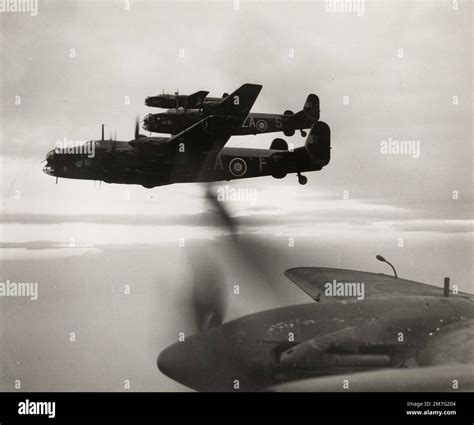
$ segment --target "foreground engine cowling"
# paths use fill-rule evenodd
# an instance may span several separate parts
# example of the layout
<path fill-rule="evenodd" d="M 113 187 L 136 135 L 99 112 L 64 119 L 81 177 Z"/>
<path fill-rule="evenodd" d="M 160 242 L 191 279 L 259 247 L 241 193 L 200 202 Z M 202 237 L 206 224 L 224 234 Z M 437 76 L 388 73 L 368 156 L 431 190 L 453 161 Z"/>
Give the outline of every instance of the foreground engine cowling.
<path fill-rule="evenodd" d="M 322 162 L 323 166 L 328 164 L 330 160 L 330 152 L 331 148 L 330 143 L 330 128 L 325 122 L 319 121 L 314 124 L 305 144 L 305 148 L 311 161 L 314 162 Z"/>

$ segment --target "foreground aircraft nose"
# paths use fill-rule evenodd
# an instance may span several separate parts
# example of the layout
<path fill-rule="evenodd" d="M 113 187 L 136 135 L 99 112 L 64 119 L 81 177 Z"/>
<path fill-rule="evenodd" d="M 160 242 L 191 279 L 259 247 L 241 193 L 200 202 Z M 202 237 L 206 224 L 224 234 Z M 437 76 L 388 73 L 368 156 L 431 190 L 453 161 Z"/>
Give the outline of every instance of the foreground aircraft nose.
<path fill-rule="evenodd" d="M 143 123 L 142 127 L 146 130 L 148 130 L 149 125 L 151 118 L 150 116 L 151 114 L 148 115 L 143 118 Z"/>
<path fill-rule="evenodd" d="M 236 390 L 250 391 L 258 389 L 263 384 L 262 375 L 262 357 L 258 354 L 262 347 L 260 343 L 252 341 L 248 343 L 248 348 L 243 348 L 239 341 L 238 330 L 229 323 L 189 337 L 183 342 L 176 343 L 162 351 L 157 360 L 158 369 L 165 375 L 181 384 L 198 391 L 217 391 L 232 392 Z M 268 351 L 264 346 L 264 352 Z"/>
<path fill-rule="evenodd" d="M 176 343 L 162 351 L 158 357 L 157 364 L 160 371 L 165 375 L 181 384 L 198 391 L 226 390 L 231 391 L 232 380 L 229 376 L 229 371 L 233 369 L 233 364 L 224 353 L 217 339 L 211 338 L 201 335 L 196 335 L 186 339 L 186 341 Z"/>
<path fill-rule="evenodd" d="M 193 380 L 189 373 L 191 368 L 194 363 L 192 357 L 187 351 L 184 343 L 179 342 L 167 348 L 160 353 L 157 362 L 158 367 L 161 372 L 170 378 L 178 382 L 183 383 L 188 380 Z"/>

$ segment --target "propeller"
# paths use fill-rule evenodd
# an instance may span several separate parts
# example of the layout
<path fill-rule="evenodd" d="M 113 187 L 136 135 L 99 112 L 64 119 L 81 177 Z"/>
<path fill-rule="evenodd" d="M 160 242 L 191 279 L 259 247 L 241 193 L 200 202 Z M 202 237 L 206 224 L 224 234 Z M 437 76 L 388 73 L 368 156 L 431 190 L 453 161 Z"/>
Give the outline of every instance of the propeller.
<path fill-rule="evenodd" d="M 115 153 L 116 147 L 115 136 L 112 140 L 112 131 L 109 132 L 109 136 L 108 143 L 105 143 L 106 141 L 104 136 L 105 124 L 101 124 L 101 143 L 97 148 L 96 156 L 97 162 L 104 173 L 107 173 L 112 166 L 115 161 Z"/>
<path fill-rule="evenodd" d="M 202 183 L 204 194 L 204 200 L 207 208 L 206 221 L 225 231 L 226 235 L 204 249 L 191 247 L 186 250 L 188 264 L 191 271 L 191 287 L 188 294 L 184 295 L 182 302 L 185 315 L 191 323 L 188 323 L 189 328 L 202 331 L 220 325 L 225 321 L 228 308 L 230 295 L 235 281 L 232 281 L 232 289 L 228 279 L 230 271 L 237 272 L 239 281 L 252 287 L 258 292 L 263 289 L 265 294 L 271 297 L 281 295 L 281 288 L 274 284 L 278 281 L 271 276 L 269 267 L 262 267 L 262 251 L 272 264 L 278 260 L 276 251 L 252 237 L 239 235 L 239 222 L 231 213 L 226 204 L 218 199 L 216 187 L 210 183 Z M 202 159 L 202 163 L 197 180 L 204 181 L 204 174 L 215 159 L 214 154 L 210 154 Z M 173 170 L 171 174 L 180 170 Z"/>
<path fill-rule="evenodd" d="M 250 280 L 250 283 L 256 287 L 264 290 L 279 298 L 283 295 L 282 288 L 277 285 L 275 278 L 268 272 L 269 268 L 275 269 L 275 261 L 278 262 L 278 250 L 273 249 L 264 241 L 256 236 L 245 235 L 241 235 L 239 229 L 241 225 L 241 220 L 233 217 L 230 211 L 225 205 L 225 203 L 218 200 L 217 192 L 209 184 L 206 189 L 206 198 L 209 204 L 214 211 L 214 222 L 227 230 L 230 239 L 227 248 L 231 257 L 237 265 L 238 269 L 245 271 L 246 278 Z M 263 261 L 270 259 L 270 264 L 264 265 Z"/>
<path fill-rule="evenodd" d="M 222 267 L 216 260 L 217 256 L 215 251 L 212 248 L 208 247 L 203 249 L 189 249 L 187 256 L 187 261 L 192 272 L 191 285 L 191 290 L 185 300 L 185 309 L 191 322 L 193 322 L 188 325 L 197 331 L 203 331 L 213 327 L 221 325 L 225 319 L 228 305 L 228 290 Z M 220 209 L 214 208 L 209 212 L 211 215 L 211 221 L 221 223 L 226 227 L 230 228 L 234 228 L 230 217 L 225 209 Z M 215 204 L 212 201 L 212 187 L 208 184 L 204 184 L 205 200 L 210 203 L 211 207 Z"/>
<path fill-rule="evenodd" d="M 208 255 L 197 254 L 197 257 L 188 257 L 188 261 L 191 263 L 193 271 L 192 291 L 188 306 L 191 314 L 191 318 L 194 322 L 194 328 L 198 330 L 205 330 L 220 325 L 224 321 L 227 310 L 228 302 L 228 292 L 226 288 L 224 277 L 221 268 L 214 262 L 209 260 Z"/>
<path fill-rule="evenodd" d="M 244 279 L 250 286 L 254 286 L 256 290 L 263 289 L 266 294 L 281 295 L 280 288 L 276 286 L 275 281 L 262 265 L 261 253 L 264 252 L 270 258 L 274 258 L 273 250 L 269 247 L 264 247 L 253 237 L 246 236 L 243 240 L 239 233 L 239 223 L 231 214 L 225 203 L 218 200 L 215 188 L 211 183 L 202 184 L 204 191 L 204 197 L 207 207 L 207 219 L 214 227 L 218 227 L 226 231 L 227 236 L 217 242 L 217 246 L 211 246 L 203 248 L 190 248 L 187 255 L 187 261 L 192 274 L 190 291 L 183 302 L 186 315 L 191 322 L 188 326 L 195 330 L 202 331 L 222 324 L 225 320 L 229 305 L 229 300 L 234 281 L 229 285 L 228 278 L 232 271 L 238 271 L 238 279 Z"/>
<path fill-rule="evenodd" d="M 116 148 L 116 143 L 115 139 L 110 139 L 109 148 L 109 153 L 111 153 L 113 155 L 115 154 Z M 115 156 L 111 156 L 113 157 L 110 159 L 115 159 Z"/>
<path fill-rule="evenodd" d="M 137 115 L 135 122 L 135 127 L 134 138 L 137 139 L 140 137 L 139 128 L 139 118 Z"/>
<path fill-rule="evenodd" d="M 175 94 L 176 100 L 176 109 L 180 108 L 179 107 L 179 92 L 177 89 L 174 94 Z"/>

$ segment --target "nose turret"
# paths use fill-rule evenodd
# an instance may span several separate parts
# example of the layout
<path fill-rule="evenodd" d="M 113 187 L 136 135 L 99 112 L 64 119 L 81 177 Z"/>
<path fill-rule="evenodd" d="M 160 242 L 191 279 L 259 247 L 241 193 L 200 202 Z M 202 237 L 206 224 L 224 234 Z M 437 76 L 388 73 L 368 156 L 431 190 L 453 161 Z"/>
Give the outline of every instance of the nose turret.
<path fill-rule="evenodd" d="M 150 131 L 149 130 L 149 125 L 151 121 L 152 115 L 153 114 L 149 114 L 145 116 L 143 120 L 143 126 L 142 124 L 143 129 Z"/>
<path fill-rule="evenodd" d="M 46 158 L 46 164 L 43 168 L 43 172 L 47 173 L 46 174 L 54 176 L 55 175 L 55 171 L 54 169 L 56 161 L 56 154 L 55 150 L 52 150 L 47 153 Z"/>

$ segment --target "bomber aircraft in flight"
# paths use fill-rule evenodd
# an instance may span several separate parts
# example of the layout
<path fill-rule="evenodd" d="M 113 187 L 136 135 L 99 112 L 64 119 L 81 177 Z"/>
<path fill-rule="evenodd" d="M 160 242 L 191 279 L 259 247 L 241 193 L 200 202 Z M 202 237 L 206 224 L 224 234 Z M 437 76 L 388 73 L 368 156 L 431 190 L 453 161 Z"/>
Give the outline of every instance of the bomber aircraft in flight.
<path fill-rule="evenodd" d="M 151 107 L 165 108 L 168 109 L 174 108 L 179 109 L 179 108 L 188 109 L 198 109 L 206 105 L 217 104 L 221 102 L 224 98 L 228 96 L 228 93 L 224 93 L 222 97 L 206 97 L 210 93 L 207 91 L 199 91 L 189 95 L 180 95 L 177 91 L 173 94 L 165 94 L 165 93 L 154 96 L 150 96 L 145 99 L 145 105 Z"/>
<path fill-rule="evenodd" d="M 276 132 L 282 132 L 289 137 L 294 135 L 296 130 L 299 130 L 304 138 L 307 134 L 304 130 L 310 128 L 315 122 L 319 120 L 320 114 L 319 97 L 314 94 L 310 94 L 307 98 L 302 110 L 296 113 L 290 110 L 286 110 L 283 114 L 261 113 L 249 113 L 241 126 L 236 126 L 232 131 L 232 136 L 245 135 L 252 135 Z M 175 108 L 165 112 L 149 114 L 143 119 L 143 129 L 154 133 L 176 134 L 198 122 L 207 116 L 219 113 L 219 104 L 214 101 L 210 103 L 204 104 L 198 109 L 193 109 Z"/>
<path fill-rule="evenodd" d="M 330 161 L 330 130 L 327 124 L 316 120 L 312 126 L 304 146 L 289 150 L 288 145 L 283 139 L 275 139 L 269 149 L 233 148 L 224 146 L 235 131 L 240 128 L 257 98 L 262 86 L 253 84 L 245 84 L 216 105 L 214 112 L 172 137 L 149 137 L 139 134 L 138 121 L 135 127 L 135 138 L 129 141 L 104 140 L 102 126 L 102 139 L 86 142 L 83 151 L 73 152 L 65 148 L 57 148 L 47 154 L 44 172 L 55 177 L 104 181 L 108 183 L 131 184 L 140 184 L 147 188 L 175 183 L 220 181 L 272 175 L 276 178 L 282 178 L 291 173 L 297 173 L 299 184 L 306 184 L 307 179 L 301 172 L 321 170 Z"/>

